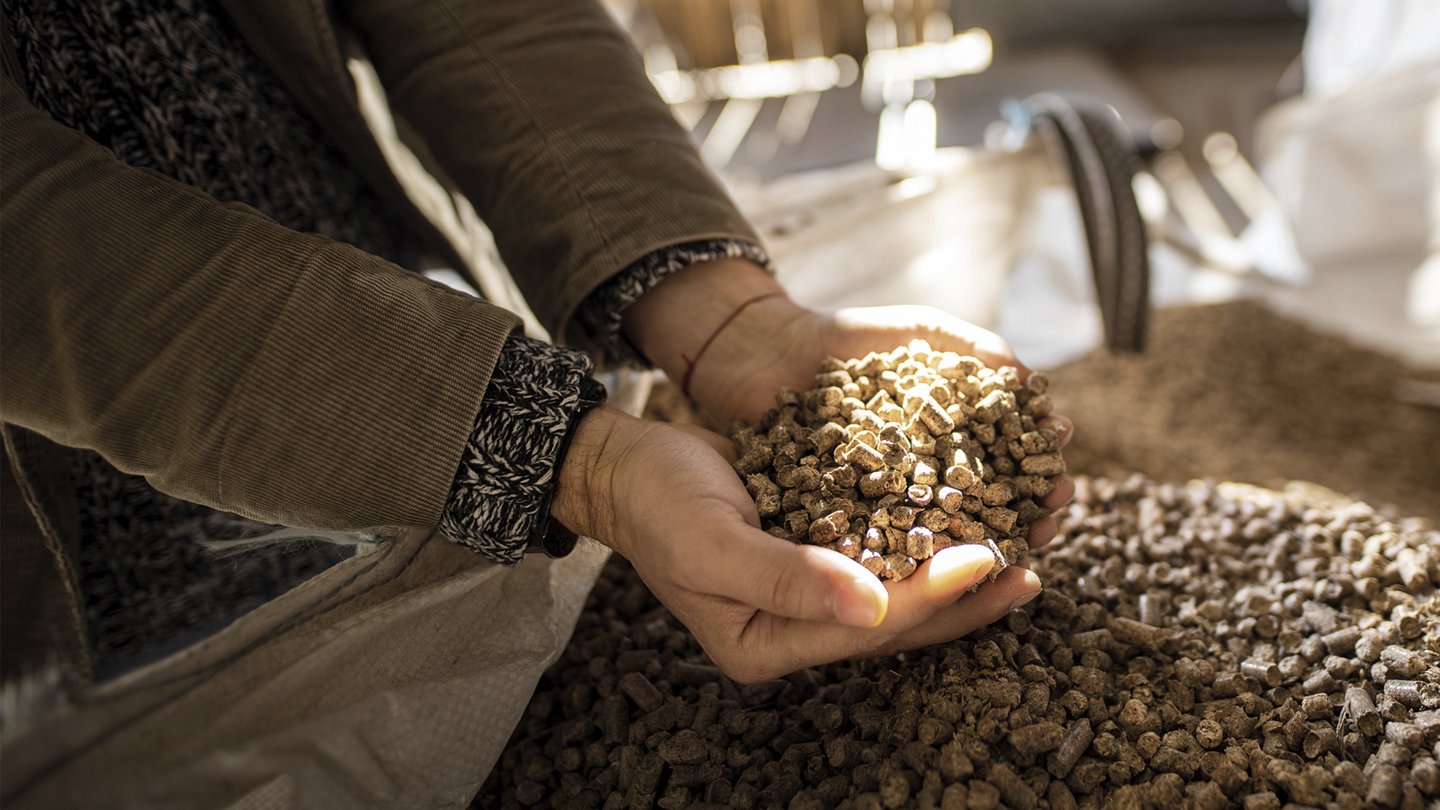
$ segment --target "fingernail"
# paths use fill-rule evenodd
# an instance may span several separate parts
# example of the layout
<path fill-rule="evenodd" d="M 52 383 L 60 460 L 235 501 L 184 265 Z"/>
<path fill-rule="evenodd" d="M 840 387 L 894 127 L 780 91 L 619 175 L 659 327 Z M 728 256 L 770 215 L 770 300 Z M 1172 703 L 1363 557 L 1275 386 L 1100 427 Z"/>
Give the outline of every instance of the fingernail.
<path fill-rule="evenodd" d="M 1013 611 L 1033 601 L 1041 592 L 1043 588 L 1037 588 L 1036 590 L 1024 595 L 1017 599 L 1010 605 L 1009 610 Z"/>
<path fill-rule="evenodd" d="M 887 601 L 883 587 L 873 578 L 868 582 L 856 578 L 853 586 L 840 591 L 835 598 L 834 612 L 836 619 L 843 624 L 866 629 L 876 627 L 883 621 L 887 607 Z"/>
<path fill-rule="evenodd" d="M 978 545 L 963 545 L 945 549 L 936 554 L 931 560 L 929 577 L 940 587 L 945 589 L 968 587 L 989 572 L 995 563 L 995 557 L 987 547 Z"/>

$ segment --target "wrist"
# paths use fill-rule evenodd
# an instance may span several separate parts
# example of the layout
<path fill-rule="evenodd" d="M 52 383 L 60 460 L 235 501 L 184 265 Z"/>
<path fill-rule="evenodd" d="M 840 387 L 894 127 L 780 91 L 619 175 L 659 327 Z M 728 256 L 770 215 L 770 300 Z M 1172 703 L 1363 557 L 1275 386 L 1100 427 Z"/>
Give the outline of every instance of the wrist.
<path fill-rule="evenodd" d="M 736 415 L 729 401 L 736 395 L 735 387 L 749 385 L 749 375 L 786 358 L 795 348 L 795 336 L 806 331 L 798 325 L 813 319 L 816 314 L 794 302 L 770 273 L 745 259 L 724 259 L 692 265 L 657 285 L 628 308 L 623 323 L 626 338 L 676 383 L 688 377 L 690 397 L 730 418 Z"/>
<path fill-rule="evenodd" d="M 556 478 L 556 487 L 551 505 L 551 515 L 564 526 L 579 535 L 591 537 L 618 551 L 622 551 L 616 544 L 620 538 L 617 529 L 619 521 L 615 488 L 622 464 L 649 429 L 644 422 L 613 407 L 602 405 L 589 410 L 576 425 L 569 449 Z"/>
<path fill-rule="evenodd" d="M 725 258 L 690 265 L 662 281 L 626 308 L 622 324 L 625 336 L 652 363 L 677 380 L 685 367 L 685 355 L 697 352 L 701 343 L 738 307 L 746 301 L 764 295 L 781 294 L 763 304 L 776 308 L 790 301 L 773 275 L 755 263 L 744 259 Z"/>

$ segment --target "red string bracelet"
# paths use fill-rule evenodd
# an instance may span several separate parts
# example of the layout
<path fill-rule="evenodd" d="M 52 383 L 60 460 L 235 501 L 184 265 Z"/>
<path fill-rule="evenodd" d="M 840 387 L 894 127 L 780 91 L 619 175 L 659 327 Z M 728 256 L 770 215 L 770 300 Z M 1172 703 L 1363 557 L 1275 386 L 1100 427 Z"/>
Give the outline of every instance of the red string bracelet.
<path fill-rule="evenodd" d="M 721 322 L 701 346 L 694 358 L 681 353 L 681 359 L 685 361 L 687 365 L 681 381 L 682 394 L 690 400 L 689 388 L 696 365 L 705 352 L 722 331 L 746 309 L 751 305 L 767 299 L 785 295 L 785 291 L 773 291 L 750 298 L 739 304 L 735 310 Z"/>

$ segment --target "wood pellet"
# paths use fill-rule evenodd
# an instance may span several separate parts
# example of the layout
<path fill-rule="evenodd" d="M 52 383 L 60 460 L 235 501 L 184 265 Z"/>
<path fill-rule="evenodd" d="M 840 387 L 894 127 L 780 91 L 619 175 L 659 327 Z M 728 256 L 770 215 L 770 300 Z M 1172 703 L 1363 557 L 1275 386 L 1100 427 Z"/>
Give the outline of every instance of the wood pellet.
<path fill-rule="evenodd" d="M 906 346 L 856 359 L 828 359 L 808 392 L 783 391 L 757 424 L 738 427 L 731 435 L 739 451 L 735 467 L 753 498 L 765 529 L 782 539 L 826 547 L 858 561 L 879 578 L 897 580 L 911 575 L 923 561 L 952 544 L 986 544 L 997 556 L 991 576 L 1022 558 L 1028 548 L 1025 537 L 1032 523 L 1046 512 L 1036 501 L 1052 491 L 1050 478 L 1066 471 L 1056 433 L 1037 424 L 1052 410 L 1046 375 L 1033 373 L 1023 383 L 1015 367 L 992 369 L 973 357 L 934 350 L 921 340 Z"/>
<path fill-rule="evenodd" d="M 1177 486 L 1135 476 L 1122 481 L 1078 477 L 1076 502 L 1058 514 L 1062 538 L 1030 558 L 1047 590 L 1023 610 L 964 639 L 891 658 L 837 663 L 742 688 L 713 671 L 695 642 L 618 558 L 605 569 L 566 651 L 546 676 L 476 803 L 478 807 L 879 808 L 1323 807 L 1424 809 L 1440 801 L 1440 620 L 1440 535 L 1427 525 L 1310 488 L 1281 491 L 1199 481 Z"/>

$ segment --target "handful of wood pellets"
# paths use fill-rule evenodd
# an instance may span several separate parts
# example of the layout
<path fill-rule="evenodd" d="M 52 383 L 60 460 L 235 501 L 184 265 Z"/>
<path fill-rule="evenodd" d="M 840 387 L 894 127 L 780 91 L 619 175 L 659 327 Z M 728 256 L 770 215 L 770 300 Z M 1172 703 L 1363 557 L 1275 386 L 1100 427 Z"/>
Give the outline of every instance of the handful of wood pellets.
<path fill-rule="evenodd" d="M 1057 434 L 1036 424 L 1052 411 L 1046 376 L 1037 372 L 1022 383 L 1016 367 L 990 368 L 976 358 L 934 349 L 918 339 L 892 351 L 854 359 L 826 359 L 811 391 L 783 390 L 758 424 L 731 431 L 741 457 L 736 463 L 768 532 L 787 540 L 824 546 L 858 561 L 879 578 L 897 580 L 913 574 L 919 563 L 945 547 L 960 544 L 986 544 L 997 557 L 990 579 L 1026 554 L 1028 528 L 1046 512 L 1037 502 L 1054 488 L 1050 478 L 1065 471 Z"/>

